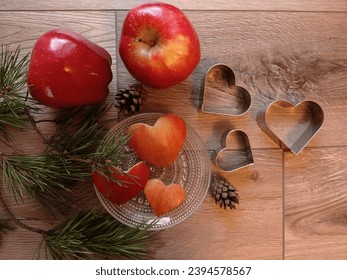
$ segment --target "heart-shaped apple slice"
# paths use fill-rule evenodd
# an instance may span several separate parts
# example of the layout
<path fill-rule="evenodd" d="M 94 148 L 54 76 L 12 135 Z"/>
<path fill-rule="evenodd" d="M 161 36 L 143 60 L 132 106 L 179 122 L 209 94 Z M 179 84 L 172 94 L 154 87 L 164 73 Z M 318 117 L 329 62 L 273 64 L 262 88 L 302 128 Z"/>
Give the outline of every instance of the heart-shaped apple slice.
<path fill-rule="evenodd" d="M 150 179 L 147 183 L 144 190 L 146 197 L 154 212 L 157 216 L 161 216 L 169 212 L 177 207 L 183 203 L 185 199 L 186 195 L 185 189 L 181 185 L 177 184 L 171 184 L 167 186 L 159 179 Z"/>
<path fill-rule="evenodd" d="M 129 147 L 133 149 L 138 156 L 143 160 L 152 164 L 155 166 L 162 167 L 167 166 L 173 163 L 177 157 L 184 143 L 186 135 L 186 124 L 180 117 L 174 114 L 167 114 L 160 116 L 153 126 L 143 123 L 136 123 L 129 126 L 127 133 L 131 136 L 128 142 Z"/>
<path fill-rule="evenodd" d="M 100 174 L 97 170 L 93 171 L 93 182 L 95 186 L 104 196 L 106 198 L 112 202 L 119 205 L 124 203 L 130 200 L 134 197 L 138 195 L 144 188 L 148 180 L 149 176 L 150 170 L 147 164 L 143 161 L 138 163 L 125 172 L 121 172 L 115 168 L 113 169 L 114 173 L 110 174 L 115 180 L 108 179 Z"/>

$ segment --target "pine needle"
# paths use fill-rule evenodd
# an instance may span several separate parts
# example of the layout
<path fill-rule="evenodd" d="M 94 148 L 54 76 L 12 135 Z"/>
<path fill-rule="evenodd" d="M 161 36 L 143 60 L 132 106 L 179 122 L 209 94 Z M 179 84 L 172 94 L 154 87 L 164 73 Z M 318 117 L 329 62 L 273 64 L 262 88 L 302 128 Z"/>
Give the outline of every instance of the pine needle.
<path fill-rule="evenodd" d="M 99 145 L 99 149 L 91 156 L 98 161 L 106 160 L 110 165 L 116 165 L 120 164 L 130 157 L 130 152 L 125 149 L 126 144 L 129 140 L 129 136 L 122 136 L 110 133 L 103 138 L 102 139 Z"/>
<path fill-rule="evenodd" d="M 3 157 L 2 165 L 5 182 L 10 186 L 17 201 L 19 200 L 23 200 L 23 191 L 25 191 L 32 197 L 52 211 L 55 207 L 49 204 L 48 197 L 54 197 L 58 203 L 55 205 L 59 205 L 65 201 L 64 197 L 60 193 L 61 190 L 69 191 L 70 189 L 66 187 L 66 182 L 72 182 L 82 180 L 91 174 L 73 163 L 73 161 L 65 159 L 62 159 L 61 155 L 53 154 L 42 156 L 31 156 L 27 155 L 23 156 L 19 156 Z"/>
<path fill-rule="evenodd" d="M 132 228 L 124 225 L 113 219 L 109 214 L 92 211 L 84 213 L 80 212 L 60 224 L 48 232 L 48 236 L 44 238 L 46 256 L 55 259 L 96 259 L 124 258 L 128 259 L 143 258 L 147 257 L 146 241 L 149 237 L 149 233 L 146 229 Z"/>
<path fill-rule="evenodd" d="M 98 118 L 107 112 L 108 106 L 100 104 L 92 106 L 82 107 L 77 109 L 73 109 L 74 114 L 70 115 L 70 111 L 64 109 L 56 120 L 57 128 L 55 132 L 45 143 L 47 147 L 46 151 L 40 155 L 31 156 L 27 155 L 3 156 L 2 164 L 5 181 L 11 188 L 17 202 L 22 201 L 24 191 L 44 206 L 52 214 L 62 208 L 58 205 L 65 204 L 66 200 L 61 191 L 71 191 L 71 185 L 76 181 L 86 180 L 91 178 L 92 171 L 96 165 L 99 172 L 107 178 L 115 178 L 109 175 L 111 166 L 119 165 L 127 158 L 128 154 L 124 149 L 127 139 L 113 136 L 109 137 L 105 137 L 107 129 L 98 122 Z M 33 124 L 35 128 L 39 129 Z"/>
<path fill-rule="evenodd" d="M 53 136 L 47 141 L 47 145 L 56 152 L 63 153 L 66 155 L 83 158 L 85 159 L 93 156 L 95 151 L 100 144 L 101 141 L 107 132 L 107 129 L 100 122 L 100 118 L 109 111 L 110 105 L 103 103 L 94 105 L 84 106 L 68 110 L 62 110 L 58 117 L 54 121 L 57 125 L 57 129 Z"/>
<path fill-rule="evenodd" d="M 0 133 L 7 139 L 11 138 L 6 129 L 7 125 L 19 128 L 25 128 L 27 121 L 27 117 L 26 112 L 29 108 L 33 109 L 30 105 L 26 103 L 26 99 L 22 92 L 26 86 L 27 75 L 27 68 L 29 61 L 29 53 L 24 56 L 25 57 L 20 58 L 20 49 L 18 46 L 15 51 L 9 51 L 8 47 L 1 46 L 0 63 Z"/>
<path fill-rule="evenodd" d="M 21 58 L 19 46 L 13 53 L 1 45 L 0 66 L 0 134 L 7 140 L 11 139 L 7 127 L 11 126 L 17 128 L 24 128 L 29 122 L 41 137 L 47 147 L 44 153 L 37 155 L 5 155 L 0 153 L 1 164 L 5 184 L 11 188 L 17 202 L 23 201 L 23 192 L 28 194 L 46 207 L 49 212 L 54 215 L 60 205 L 66 202 L 64 192 L 72 191 L 71 185 L 77 181 L 83 181 L 91 178 L 92 171 L 96 169 L 107 178 L 112 167 L 122 164 L 130 154 L 125 148 L 128 138 L 107 133 L 107 128 L 100 124 L 100 119 L 113 105 L 100 104 L 80 107 L 62 111 L 54 121 L 57 125 L 55 133 L 48 140 L 39 129 L 31 113 L 39 111 L 37 107 L 33 106 L 34 102 L 27 96 L 23 96 L 27 80 L 28 54 Z M 39 246 L 38 253 L 44 243 L 46 256 L 55 259 L 128 258 L 145 258 L 147 254 L 145 244 L 149 236 L 147 229 L 150 225 L 137 228 L 130 228 L 116 221 L 108 214 L 92 211 L 84 213 L 79 213 L 68 219 L 47 232 L 39 229 L 34 229 L 17 222 L 21 227 L 43 235 L 43 239 Z M 0 235 L 10 229 L 10 225 L 4 220 L 0 219 Z"/>
<path fill-rule="evenodd" d="M 68 110 L 64 110 L 61 114 L 55 121 L 57 124 L 57 131 L 47 142 L 48 146 L 56 152 L 64 154 L 66 158 L 73 160 L 90 167 L 92 173 L 92 170 L 97 170 L 101 176 L 111 180 L 115 180 L 114 176 L 110 176 L 112 167 L 113 172 L 115 167 L 122 165 L 130 156 L 130 152 L 124 148 L 128 140 L 128 136 L 122 136 L 116 135 L 108 131 L 98 120 L 109 110 L 110 106 L 105 104 L 96 104 L 98 105 L 77 108 L 72 110 L 73 114 Z"/>
<path fill-rule="evenodd" d="M 92 122 L 96 120 L 100 120 L 112 107 L 112 104 L 108 104 L 104 102 L 91 105 L 77 107 L 75 108 L 63 109 L 55 120 L 56 123 L 61 126 L 74 128 L 78 127 L 86 122 Z"/>
<path fill-rule="evenodd" d="M 55 134 L 48 140 L 48 145 L 55 151 L 70 155 L 71 156 L 79 156 L 82 158 L 88 158 L 91 152 L 92 154 L 96 148 L 96 146 L 99 142 L 99 139 L 102 138 L 102 127 L 96 122 L 91 122 L 93 123 L 86 122 L 74 130 L 73 131 L 65 129 L 65 126 L 59 127 Z"/>

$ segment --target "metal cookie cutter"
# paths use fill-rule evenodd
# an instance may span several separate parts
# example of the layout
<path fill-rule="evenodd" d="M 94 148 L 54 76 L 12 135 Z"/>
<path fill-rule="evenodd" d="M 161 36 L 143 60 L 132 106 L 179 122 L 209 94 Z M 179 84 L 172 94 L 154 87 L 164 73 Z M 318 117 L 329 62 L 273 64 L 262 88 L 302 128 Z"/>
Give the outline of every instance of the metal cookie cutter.
<path fill-rule="evenodd" d="M 254 160 L 252 151 L 249 139 L 246 133 L 239 129 L 235 129 L 230 131 L 226 134 L 224 146 L 216 155 L 215 159 L 215 163 L 218 168 L 222 170 L 227 172 L 231 172 L 242 168 L 254 164 Z M 234 144 L 233 141 L 237 142 L 236 143 L 236 149 Z"/>
<path fill-rule="evenodd" d="M 307 100 L 299 102 L 295 104 L 285 100 L 277 100 L 269 104 L 260 111 L 257 118 L 259 125 L 263 130 L 280 148 L 291 150 L 294 154 L 298 155 L 303 149 L 313 138 L 318 132 L 322 126 L 324 121 L 324 113 L 320 105 L 313 101 Z"/>
<path fill-rule="evenodd" d="M 235 84 L 235 75 L 231 68 L 223 64 L 216 64 L 211 67 L 208 70 L 205 77 L 203 99 L 201 107 L 201 112 L 232 116 L 239 116 L 245 114 L 249 110 L 251 103 L 251 97 L 249 93 L 246 89 Z"/>

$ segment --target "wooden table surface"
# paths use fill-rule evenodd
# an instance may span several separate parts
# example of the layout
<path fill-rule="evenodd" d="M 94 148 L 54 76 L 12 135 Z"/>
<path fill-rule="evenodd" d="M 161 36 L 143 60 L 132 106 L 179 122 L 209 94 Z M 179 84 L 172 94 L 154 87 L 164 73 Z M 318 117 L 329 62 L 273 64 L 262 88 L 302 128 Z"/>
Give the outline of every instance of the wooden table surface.
<path fill-rule="evenodd" d="M 163 90 L 149 89 L 143 112 L 172 112 L 179 115 L 198 132 L 210 153 L 213 172 L 220 172 L 212 161 L 214 153 L 222 148 L 222 134 L 231 129 L 240 129 L 248 134 L 252 148 L 255 164 L 230 173 L 221 172 L 239 189 L 240 205 L 234 211 L 225 211 L 216 205 L 211 195 L 207 195 L 197 212 L 179 225 L 155 234 L 151 241 L 150 252 L 153 259 L 347 259 L 347 134 L 345 130 L 347 123 L 347 0 L 312 0 L 308 1 L 290 0 L 210 1 L 204 0 L 196 1 L 175 0 L 169 2 L 184 10 L 196 28 L 201 42 L 202 58 L 197 68 L 189 78 L 177 86 Z M 60 27 L 69 28 L 106 48 L 112 54 L 114 79 L 110 86 L 112 102 L 116 92 L 134 82 L 118 55 L 117 46 L 124 18 L 128 10 L 141 1 L 132 0 L 128 1 L 107 0 L 97 1 L 54 1 L 32 0 L 22 1 L 0 0 L 0 44 L 8 44 L 14 48 L 20 43 L 23 53 L 29 52 L 40 35 L 50 29 Z M 320 103 L 325 115 L 324 124 L 320 131 L 299 155 L 281 149 L 258 127 L 257 116 L 263 106 L 279 99 L 295 102 L 310 100 Z M 236 77 L 236 84 L 247 89 L 253 98 L 250 110 L 242 116 L 221 116 L 199 112 L 202 100 L 203 82 L 207 69 L 216 63 L 224 63 L 233 69 Z M 3 246 L 0 250 L 0 259 L 32 259 L 40 239 L 39 235 L 18 228 L 5 236 Z M 17 205 L 7 193 L 6 200 L 16 216 L 31 225 L 49 228 L 55 223 L 38 205 L 28 199 L 25 204 Z M 31 152 L 40 151 L 40 140 L 30 128 L 16 133 L 16 140 L 23 151 Z M 81 191 L 80 204 L 87 207 L 99 204 L 92 188 L 87 187 Z"/>

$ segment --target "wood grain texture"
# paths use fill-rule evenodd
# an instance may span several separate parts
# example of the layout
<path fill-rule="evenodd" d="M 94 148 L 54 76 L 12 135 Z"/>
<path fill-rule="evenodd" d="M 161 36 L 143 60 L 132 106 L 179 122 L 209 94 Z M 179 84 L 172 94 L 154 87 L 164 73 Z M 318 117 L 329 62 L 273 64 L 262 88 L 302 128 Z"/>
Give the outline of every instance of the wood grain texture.
<path fill-rule="evenodd" d="M 332 13 L 238 12 L 201 12 L 195 11 L 186 13 L 195 26 L 202 44 L 202 59 L 198 67 L 185 82 L 166 90 L 154 90 L 150 89 L 144 111 L 156 110 L 161 112 L 172 111 L 178 112 L 198 131 L 205 141 L 209 149 L 213 149 L 221 134 L 227 130 L 237 128 L 244 130 L 249 136 L 253 148 L 270 148 L 277 147 L 258 126 L 256 120 L 260 110 L 275 100 L 280 99 L 288 100 L 295 103 L 306 99 L 318 102 L 326 113 L 325 122 L 322 129 L 308 146 L 317 146 L 344 145 L 347 141 L 347 134 L 341 134 L 339 138 L 334 135 L 343 129 L 343 123 L 347 123 L 346 90 L 347 60 L 347 26 L 346 15 L 342 13 Z M 241 86 L 248 90 L 252 98 L 251 109 L 242 117 L 228 117 L 209 114 L 202 114 L 196 110 L 201 106 L 205 74 L 210 67 L 217 63 L 224 63 L 233 69 L 236 77 L 236 85 Z M 134 81 L 119 58 L 118 65 L 119 88 L 124 87 Z M 119 37 L 126 12 L 117 12 L 117 39 Z M 213 124 L 213 133 L 211 133 L 211 126 L 207 123 Z"/>
<path fill-rule="evenodd" d="M 69 206 L 69 209 L 63 208 L 61 214 L 57 214 L 56 217 L 51 216 L 42 206 L 24 194 L 24 202 L 19 204 L 14 201 L 12 193 L 10 193 L 8 188 L 2 189 L 7 205 L 20 221 L 29 226 L 45 230 L 49 230 L 59 223 L 63 221 L 66 217 L 79 210 L 83 210 L 94 209 L 98 211 L 103 211 L 92 185 L 90 181 L 84 183 L 71 188 L 73 192 L 64 194 Z M 39 234 L 28 231 L 17 226 L 15 230 L 9 234 L 4 235 L 3 245 L 0 249 L 0 260 L 5 260 L 30 259 L 35 259 L 37 254 L 38 246 L 42 238 Z M 3 209 L 0 209 L 0 217 L 4 214 Z M 42 254 L 41 258 L 46 258 Z"/>
<path fill-rule="evenodd" d="M 110 90 L 114 91 L 116 86 L 117 72 L 115 61 L 116 61 L 115 34 L 115 17 L 114 12 L 42 12 L 28 11 L 26 12 L 0 12 L 0 43 L 9 45 L 9 49 L 15 49 L 19 44 L 23 54 L 30 52 L 36 41 L 42 34 L 51 29 L 60 28 L 66 28 L 78 33 L 90 40 L 97 43 L 108 50 L 113 60 L 112 70 L 114 75 L 114 79 L 110 86 Z"/>
<path fill-rule="evenodd" d="M 79 33 L 90 40 L 96 42 L 108 50 L 111 55 L 114 62 L 116 58 L 115 37 L 115 15 L 114 11 L 106 12 L 32 12 L 0 12 L 0 42 L 4 44 L 8 44 L 10 49 L 14 49 L 20 44 L 22 53 L 30 52 L 36 40 L 45 32 L 54 28 L 67 28 Z M 3 191 L 8 205 L 18 218 L 29 225 L 34 226 L 36 225 L 44 229 L 48 229 L 60 221 L 50 216 L 43 208 L 34 201 L 24 195 L 25 203 L 17 205 L 12 195 L 6 187 Z M 4 246 L 0 250 L 0 259 L 32 259 L 36 250 L 40 236 L 19 228 L 11 235 L 4 237 Z M 9 143 L 12 147 L 16 147 L 18 153 L 23 154 L 38 154 L 42 152 L 44 148 L 42 144 L 42 140 L 29 125 L 27 128 L 20 130 L 10 130 L 15 139 Z M 71 205 L 71 209 L 65 209 L 67 213 L 80 208 L 95 208 L 100 209 L 100 205 L 96 197 L 92 186 L 90 182 L 76 187 L 74 193 L 70 194 L 65 194 Z M 37 119 L 52 119 L 56 110 L 45 109 L 44 112 L 36 116 Z M 113 63 L 112 68 L 114 78 L 110 86 L 110 91 L 114 93 L 117 85 L 116 67 L 116 63 Z M 52 132 L 52 128 L 48 125 L 43 123 L 39 126 L 43 133 L 48 135 Z M 7 147 L 1 141 L 0 146 L 1 151 L 8 154 L 11 153 L 11 149 Z M 4 213 L 1 209 L 0 215 Z M 1 186 L 3 187 L 2 179 Z"/>
<path fill-rule="evenodd" d="M 220 172 L 214 167 L 214 171 L 219 173 L 237 187 L 240 197 L 240 203 L 235 211 L 225 210 L 216 205 L 210 192 L 198 210 L 184 222 L 170 229 L 157 233 L 151 242 L 151 254 L 156 259 L 283 259 L 283 245 L 282 178 L 282 152 L 278 150 L 269 150 L 265 151 L 257 150 L 254 155 L 257 164 L 229 174 Z"/>
<path fill-rule="evenodd" d="M 294 0 L 273 1 L 269 0 L 251 0 L 247 1 L 239 0 L 230 1 L 218 0 L 212 2 L 207 0 L 194 1 L 176 0 L 169 0 L 164 2 L 166 2 L 174 5 L 182 9 L 189 10 L 268 10 L 281 11 L 285 10 L 292 11 L 332 11 L 343 12 L 347 11 L 347 3 L 343 0 L 334 0 L 330 1 L 320 0 L 314 0 L 302 2 Z M 93 1 L 87 0 L 75 2 L 73 1 L 55 1 L 31 0 L 27 1 L 23 0 L 1 0 L 0 10 L 111 10 L 118 10 L 129 9 L 143 2 L 152 2 L 149 0 L 145 1 L 137 0 L 130 0 L 126 1 L 116 0 L 107 0 Z"/>
<path fill-rule="evenodd" d="M 254 155 L 257 165 L 243 169 L 231 174 L 219 172 L 214 165 L 214 171 L 221 174 L 237 187 L 240 197 L 240 203 L 235 210 L 225 210 L 216 205 L 210 192 L 197 212 L 190 217 L 184 222 L 172 228 L 154 234 L 149 245 L 150 256 L 155 259 L 283 259 L 283 220 L 282 203 L 283 199 L 282 176 L 282 152 L 278 150 L 269 150 L 265 151 L 257 150 Z M 14 233 L 8 234 L 4 240 L 4 245 L 0 251 L 0 259 L 32 259 L 36 251 L 40 236 L 18 228 Z M 38 204 L 27 200 L 25 205 L 17 206 L 7 193 L 7 203 L 22 221 L 30 225 L 42 228 L 47 230 L 57 224 L 59 220 L 50 218 Z M 78 188 L 74 200 L 77 207 L 89 208 L 100 207 L 93 189 L 85 185 Z M 19 253 L 18 248 L 22 248 Z"/>
<path fill-rule="evenodd" d="M 285 255 L 286 259 L 347 259 L 347 191 L 346 186 L 347 162 L 347 147 L 339 148 L 311 149 L 306 149 L 299 158 L 287 153 L 285 155 L 285 219 L 286 223 L 285 228 Z"/>

